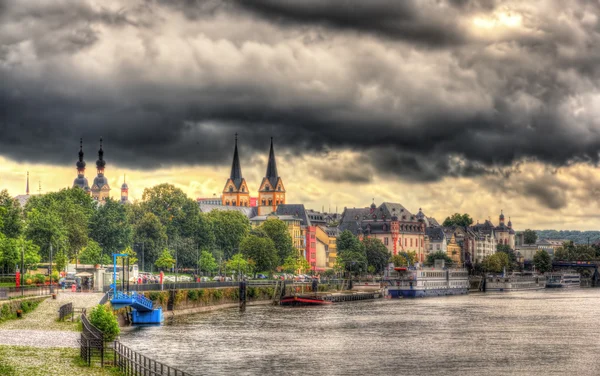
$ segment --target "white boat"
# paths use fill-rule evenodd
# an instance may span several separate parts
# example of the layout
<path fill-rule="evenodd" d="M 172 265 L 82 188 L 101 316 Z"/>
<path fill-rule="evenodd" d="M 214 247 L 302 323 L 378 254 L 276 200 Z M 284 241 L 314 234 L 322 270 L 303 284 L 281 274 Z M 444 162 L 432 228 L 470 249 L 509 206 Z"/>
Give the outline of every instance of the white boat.
<path fill-rule="evenodd" d="M 528 290 L 535 290 L 544 289 L 546 286 L 546 277 L 542 275 L 527 273 L 516 273 L 516 272 L 506 276 L 504 275 L 498 276 L 490 275 L 486 276 L 484 287 L 484 292 L 504 292 Z"/>
<path fill-rule="evenodd" d="M 412 297 L 442 296 L 455 295 L 467 295 L 469 287 L 468 270 L 464 269 L 431 268 L 425 267 L 393 267 L 393 265 L 386 270 L 384 281 L 387 293 L 391 298 Z"/>
<path fill-rule="evenodd" d="M 581 283 L 581 277 L 579 273 L 571 271 L 566 271 L 562 272 L 546 273 L 547 280 L 546 287 L 549 288 L 569 288 L 580 287 Z"/>

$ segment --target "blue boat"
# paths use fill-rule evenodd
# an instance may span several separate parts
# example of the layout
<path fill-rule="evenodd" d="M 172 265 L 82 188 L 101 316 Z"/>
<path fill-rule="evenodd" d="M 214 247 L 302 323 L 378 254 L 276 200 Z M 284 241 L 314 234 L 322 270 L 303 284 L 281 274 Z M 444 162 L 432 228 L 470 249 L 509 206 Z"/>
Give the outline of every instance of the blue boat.
<path fill-rule="evenodd" d="M 467 269 L 448 269 L 441 267 L 396 267 L 390 266 L 386 271 L 384 280 L 387 296 L 393 298 L 407 298 L 422 297 L 464 295 L 468 294 L 469 284 Z"/>

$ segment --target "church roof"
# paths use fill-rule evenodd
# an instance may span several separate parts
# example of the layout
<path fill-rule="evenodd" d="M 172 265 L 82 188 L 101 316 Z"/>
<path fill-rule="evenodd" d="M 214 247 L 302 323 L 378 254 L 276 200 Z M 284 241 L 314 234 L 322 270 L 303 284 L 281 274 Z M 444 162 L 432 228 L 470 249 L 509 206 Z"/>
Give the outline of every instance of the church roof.
<path fill-rule="evenodd" d="M 75 177 L 73 184 L 73 187 L 77 187 L 76 186 L 82 189 L 89 188 L 89 184 L 87 178 L 86 178 L 82 175 L 78 175 L 76 179 Z"/>
<path fill-rule="evenodd" d="M 273 139 L 271 136 L 271 140 L 270 149 L 268 163 L 265 177 L 268 179 L 274 190 L 277 185 L 278 179 L 279 178 L 277 170 L 276 162 L 274 152 L 273 143 Z"/>
<path fill-rule="evenodd" d="M 31 196 L 27 194 L 25 195 L 19 195 L 15 197 L 15 201 L 16 199 L 18 203 L 19 203 L 21 207 L 24 207 Z"/>
<path fill-rule="evenodd" d="M 428 236 L 431 241 L 436 242 L 440 242 L 445 240 L 446 236 L 444 230 L 440 227 L 427 227 L 425 230 L 425 234 Z"/>
<path fill-rule="evenodd" d="M 98 159 L 96 163 L 97 168 L 100 169 L 104 168 L 106 164 L 106 161 L 104 161 L 103 156 L 104 153 L 103 150 L 102 144 L 104 139 L 100 138 L 100 145 L 98 153 Z"/>
<path fill-rule="evenodd" d="M 76 167 L 80 170 L 85 168 L 86 166 L 86 164 L 84 160 L 83 161 L 84 155 L 84 153 L 82 149 L 82 138 L 80 138 L 80 149 L 78 154 L 79 158 L 77 162 L 76 163 Z"/>
<path fill-rule="evenodd" d="M 312 224 L 310 220 L 306 210 L 303 204 L 280 204 L 277 208 L 275 215 L 292 215 L 298 217 L 301 221 L 301 226 L 311 226 Z"/>
<path fill-rule="evenodd" d="M 230 206 L 218 205 L 207 204 L 202 202 L 198 202 L 199 206 L 201 212 L 206 213 L 213 211 L 211 210 L 230 211 L 236 211 L 240 212 L 250 219 L 256 216 L 258 212 L 257 211 L 257 207 Z"/>
<path fill-rule="evenodd" d="M 103 186 L 108 185 L 108 180 L 105 176 L 101 175 L 97 175 L 99 176 L 96 176 L 93 182 L 93 185 L 98 187 L 98 189 L 101 189 Z"/>
<path fill-rule="evenodd" d="M 241 170 L 241 166 L 239 158 L 237 143 L 237 132 L 235 138 L 235 142 L 234 153 L 231 170 L 230 174 L 230 178 L 233 182 L 237 190 L 239 190 L 241 186 L 243 179 Z"/>

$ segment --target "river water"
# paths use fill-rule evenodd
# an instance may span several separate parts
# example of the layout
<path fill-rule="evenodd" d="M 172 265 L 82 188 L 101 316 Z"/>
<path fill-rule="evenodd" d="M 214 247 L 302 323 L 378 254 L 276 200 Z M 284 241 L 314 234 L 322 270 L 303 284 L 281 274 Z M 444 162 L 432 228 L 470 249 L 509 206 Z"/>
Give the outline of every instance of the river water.
<path fill-rule="evenodd" d="M 195 375 L 489 375 L 600 375 L 600 289 L 578 289 L 486 294 L 450 297 L 352 302 L 319 307 L 285 308 L 270 306 L 248 307 L 244 314 L 233 309 L 176 317 L 167 321 L 163 326 L 137 328 L 122 334 L 122 342 L 146 355 Z"/>

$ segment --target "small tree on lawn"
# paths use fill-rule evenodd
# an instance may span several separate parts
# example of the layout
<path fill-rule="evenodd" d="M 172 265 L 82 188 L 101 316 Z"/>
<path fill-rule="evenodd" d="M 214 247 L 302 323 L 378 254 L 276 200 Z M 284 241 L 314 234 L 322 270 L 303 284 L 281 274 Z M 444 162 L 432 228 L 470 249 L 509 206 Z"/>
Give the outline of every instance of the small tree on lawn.
<path fill-rule="evenodd" d="M 104 341 L 109 342 L 113 341 L 120 334 L 120 329 L 116 317 L 110 309 L 103 305 L 98 305 L 91 311 L 89 319 L 90 323 L 98 329 L 104 334 Z"/>
<path fill-rule="evenodd" d="M 174 265 L 175 261 L 175 260 L 168 249 L 164 249 L 159 257 L 155 263 L 156 267 L 160 269 L 168 269 Z"/>

